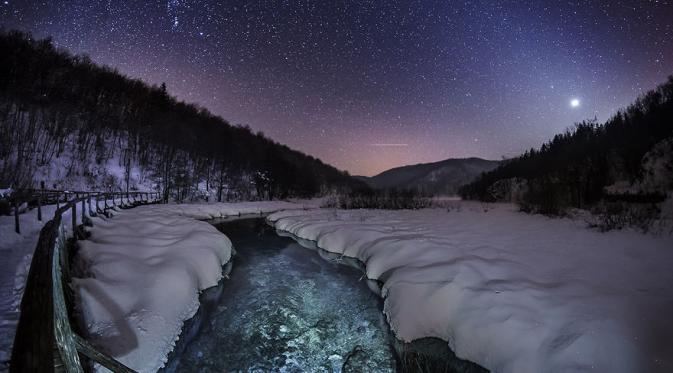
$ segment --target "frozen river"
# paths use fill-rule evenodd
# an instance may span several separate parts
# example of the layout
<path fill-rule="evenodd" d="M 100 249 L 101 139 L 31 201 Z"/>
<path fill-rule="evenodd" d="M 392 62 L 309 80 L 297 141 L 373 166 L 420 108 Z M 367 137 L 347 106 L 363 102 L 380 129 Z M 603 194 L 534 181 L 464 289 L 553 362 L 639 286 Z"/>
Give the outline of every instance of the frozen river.
<path fill-rule="evenodd" d="M 220 223 L 217 227 L 230 238 L 237 252 L 230 277 L 201 295 L 202 306 L 195 317 L 187 322 L 174 352 L 170 355 L 166 371 L 193 372 L 205 372 L 243 371 L 250 372 L 283 371 L 287 372 L 394 371 L 396 366 L 391 336 L 381 310 L 380 299 L 370 291 L 359 270 L 321 258 L 318 252 L 302 247 L 291 238 L 280 237 L 261 218 Z"/>

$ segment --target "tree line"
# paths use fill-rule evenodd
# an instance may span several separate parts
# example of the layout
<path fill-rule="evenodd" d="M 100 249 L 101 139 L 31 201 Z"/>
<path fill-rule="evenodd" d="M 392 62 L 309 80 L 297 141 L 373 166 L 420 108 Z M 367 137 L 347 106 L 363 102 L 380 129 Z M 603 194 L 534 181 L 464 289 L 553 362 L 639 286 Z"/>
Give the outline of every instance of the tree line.
<path fill-rule="evenodd" d="M 219 200 L 230 198 L 264 198 L 309 197 L 325 191 L 348 190 L 365 187 L 361 182 L 313 157 L 291 149 L 243 126 L 232 125 L 199 106 L 179 101 L 168 94 L 165 85 L 153 86 L 125 76 L 111 68 L 94 64 L 87 56 L 75 55 L 54 46 L 50 39 L 37 40 L 22 32 L 0 30 L 0 187 L 34 187 L 48 167 L 62 167 L 61 174 L 88 179 L 93 186 L 103 189 L 127 190 L 135 188 L 131 175 L 140 173 L 168 198 L 186 199 L 206 189 Z M 118 171 L 114 180 L 107 180 L 95 171 L 113 160 Z M 59 163 L 65 154 L 69 162 Z"/>
<path fill-rule="evenodd" d="M 606 199 L 624 198 L 644 202 L 657 202 L 666 197 L 659 191 L 643 191 L 639 195 L 609 196 L 604 188 L 620 181 L 636 183 L 643 178 L 643 157 L 655 145 L 673 136 L 673 75 L 665 83 L 643 95 L 625 109 L 619 111 L 602 125 L 595 120 L 583 121 L 545 143 L 538 149 L 531 149 L 519 157 L 506 161 L 494 170 L 483 174 L 473 182 L 462 187 L 458 193 L 464 198 L 493 201 L 498 198 L 493 188 L 501 180 L 513 180 L 525 186 L 520 202 L 525 209 L 551 214 L 561 213 L 568 207 L 586 208 Z"/>

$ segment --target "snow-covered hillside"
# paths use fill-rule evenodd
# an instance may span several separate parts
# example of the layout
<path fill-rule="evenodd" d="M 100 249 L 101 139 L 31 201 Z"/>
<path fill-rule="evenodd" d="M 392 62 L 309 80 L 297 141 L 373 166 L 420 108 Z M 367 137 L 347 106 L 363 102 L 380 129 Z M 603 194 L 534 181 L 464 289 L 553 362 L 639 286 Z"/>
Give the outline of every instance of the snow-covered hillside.
<path fill-rule="evenodd" d="M 371 177 L 358 176 L 358 178 L 374 189 L 402 189 L 418 191 L 423 193 L 437 195 L 455 195 L 459 187 L 472 181 L 484 172 L 490 171 L 498 166 L 501 162 L 476 158 L 466 158 L 464 159 L 448 159 L 437 162 L 411 165 L 393 168 Z"/>
<path fill-rule="evenodd" d="M 409 341 L 424 337 L 438 337 L 446 340 L 459 357 L 473 361 L 495 372 L 549 372 L 572 371 L 621 372 L 673 372 L 673 323 L 670 317 L 673 312 L 673 236 L 654 237 L 628 231 L 601 233 L 587 229 L 584 222 L 518 213 L 513 206 L 500 205 L 495 208 L 479 204 L 464 203 L 450 212 L 442 210 L 398 211 L 350 210 L 279 211 L 268 218 L 280 230 L 314 241 L 325 250 L 357 258 L 366 264 L 367 278 L 383 281 L 384 311 L 397 337 Z"/>

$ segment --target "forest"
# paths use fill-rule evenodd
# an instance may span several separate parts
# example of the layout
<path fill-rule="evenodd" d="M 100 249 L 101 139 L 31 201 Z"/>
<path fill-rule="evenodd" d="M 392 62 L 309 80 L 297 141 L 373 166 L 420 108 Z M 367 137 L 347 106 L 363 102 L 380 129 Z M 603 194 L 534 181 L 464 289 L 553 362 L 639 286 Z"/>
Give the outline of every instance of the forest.
<path fill-rule="evenodd" d="M 232 125 L 200 106 L 179 101 L 168 93 L 165 84 L 154 86 L 125 76 L 111 68 L 94 64 L 87 56 L 75 55 L 55 47 L 50 39 L 36 40 L 28 34 L 15 31 L 0 30 L 0 188 L 31 188 L 46 180 L 49 188 L 71 188 L 126 191 L 148 187 L 162 192 L 165 199 L 183 200 L 204 197 L 219 200 L 306 197 L 328 192 L 348 192 L 365 186 L 347 174 L 313 157 L 279 144 L 246 126 Z"/>
<path fill-rule="evenodd" d="M 520 192 L 518 196 L 504 199 L 516 199 L 524 210 L 550 214 L 561 214 L 569 208 L 589 209 L 605 202 L 625 201 L 631 203 L 658 203 L 666 198 L 666 190 L 672 186 L 673 164 L 670 159 L 673 147 L 673 75 L 665 83 L 643 95 L 628 107 L 619 111 L 602 125 L 595 120 L 584 121 L 556 136 L 538 149 L 531 149 L 520 156 L 504 162 L 498 168 L 483 174 L 473 182 L 462 187 L 459 192 L 463 198 L 491 201 L 502 200 L 504 195 L 516 188 Z"/>

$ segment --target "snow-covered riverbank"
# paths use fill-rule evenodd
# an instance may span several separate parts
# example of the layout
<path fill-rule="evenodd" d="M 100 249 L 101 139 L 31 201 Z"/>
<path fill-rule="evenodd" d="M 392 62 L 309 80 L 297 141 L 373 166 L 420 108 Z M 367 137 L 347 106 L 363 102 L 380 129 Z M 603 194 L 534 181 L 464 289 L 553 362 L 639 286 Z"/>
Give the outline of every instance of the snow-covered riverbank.
<path fill-rule="evenodd" d="M 130 367 L 141 372 L 153 372 L 162 367 L 180 334 L 183 322 L 193 316 L 199 307 L 198 292 L 218 283 L 222 276 L 222 265 L 230 260 L 232 251 L 231 242 L 209 223 L 197 220 L 244 214 L 260 214 L 286 209 L 302 209 L 303 205 L 284 202 L 249 202 L 251 203 L 184 204 L 151 205 L 116 211 L 111 219 L 94 218 L 90 238 L 79 242 L 78 265 L 86 275 L 72 280 L 79 302 L 79 308 L 89 334 L 88 338 L 97 346 Z"/>
<path fill-rule="evenodd" d="M 485 207 L 480 204 L 463 203 L 458 211 L 431 210 L 411 211 L 339 211 L 331 210 L 283 211 L 268 216 L 277 228 L 302 238 L 317 241 L 318 246 L 329 251 L 357 258 L 367 264 L 367 277 L 384 281 L 385 312 L 396 335 L 407 342 L 427 336 L 445 339 L 458 356 L 499 372 L 579 371 L 637 372 L 642 371 L 671 371 L 673 367 L 673 324 L 669 316 L 673 311 L 673 240 L 672 236 L 652 237 L 633 232 L 600 233 L 586 229 L 584 222 L 522 214 L 510 206 Z"/>

